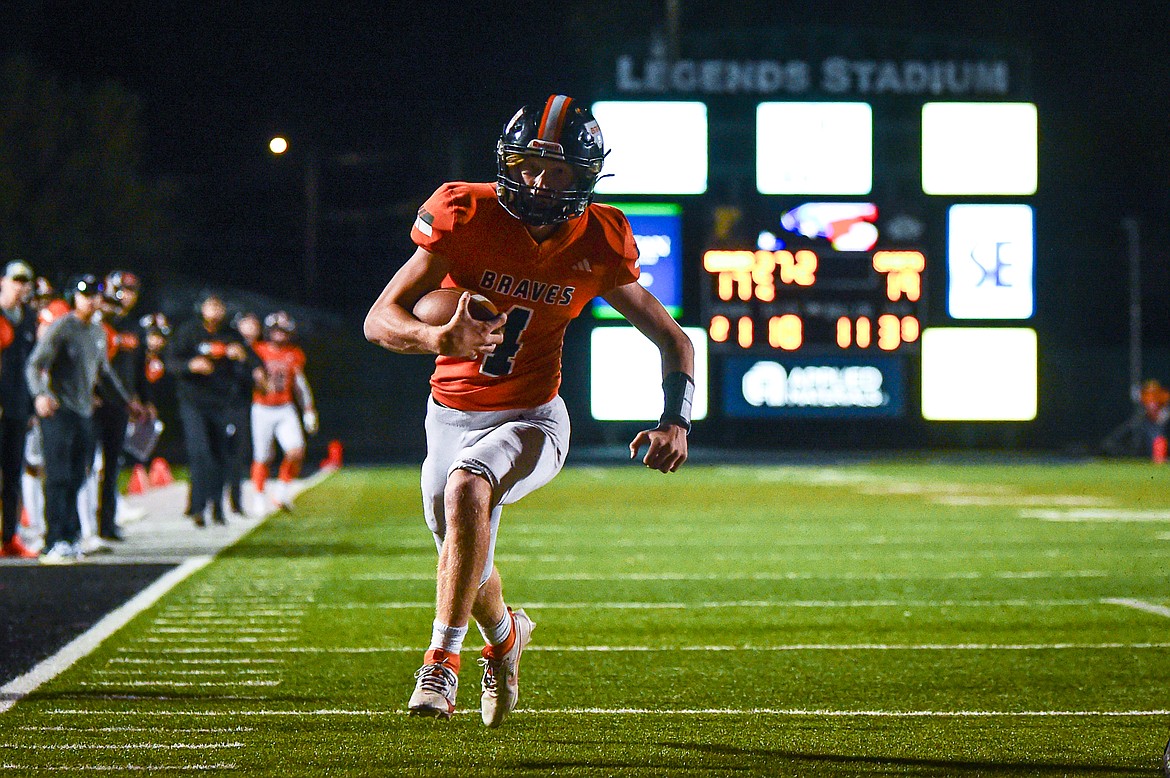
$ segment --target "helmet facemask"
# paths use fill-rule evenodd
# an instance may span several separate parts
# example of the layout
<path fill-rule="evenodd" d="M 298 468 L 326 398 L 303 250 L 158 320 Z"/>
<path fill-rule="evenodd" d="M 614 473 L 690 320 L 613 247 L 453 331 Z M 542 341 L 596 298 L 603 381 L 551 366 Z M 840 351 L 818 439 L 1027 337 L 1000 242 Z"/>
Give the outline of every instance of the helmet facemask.
<path fill-rule="evenodd" d="M 497 195 L 501 204 L 510 214 L 531 226 L 546 226 L 561 223 L 582 215 L 593 200 L 595 186 L 600 177 L 605 154 L 600 128 L 587 109 L 576 106 L 572 98 L 553 94 L 543 106 L 526 106 L 518 111 L 506 127 L 497 145 Z M 525 160 L 533 158 L 551 159 L 568 164 L 574 173 L 573 181 L 568 188 L 546 188 L 526 184 L 520 172 Z"/>

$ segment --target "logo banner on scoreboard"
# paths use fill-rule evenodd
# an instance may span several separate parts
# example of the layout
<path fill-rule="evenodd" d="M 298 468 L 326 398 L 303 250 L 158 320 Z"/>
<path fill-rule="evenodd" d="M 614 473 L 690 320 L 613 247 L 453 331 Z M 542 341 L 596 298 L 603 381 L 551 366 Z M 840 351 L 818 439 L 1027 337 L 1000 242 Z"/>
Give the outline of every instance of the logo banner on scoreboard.
<path fill-rule="evenodd" d="M 673 318 L 679 318 L 682 312 L 682 207 L 672 203 L 612 203 L 626 214 L 639 250 L 640 284 L 648 289 L 663 305 Z M 593 300 L 593 316 L 600 319 L 618 319 L 622 316 L 600 297 Z"/>
<path fill-rule="evenodd" d="M 838 357 L 761 359 L 746 356 L 726 358 L 723 370 L 723 399 L 725 415 L 730 418 L 758 419 L 763 418 L 888 418 L 904 415 L 906 394 L 903 361 L 896 357 Z"/>

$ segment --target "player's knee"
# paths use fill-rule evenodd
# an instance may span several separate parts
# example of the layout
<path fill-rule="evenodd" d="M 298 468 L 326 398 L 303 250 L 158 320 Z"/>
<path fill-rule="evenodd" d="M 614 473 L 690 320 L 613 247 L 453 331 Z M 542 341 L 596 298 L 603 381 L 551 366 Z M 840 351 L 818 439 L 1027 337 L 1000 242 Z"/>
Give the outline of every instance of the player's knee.
<path fill-rule="evenodd" d="M 448 477 L 444 491 L 444 498 L 448 523 L 464 521 L 477 521 L 490 514 L 491 484 L 484 476 L 464 469 L 456 469 Z"/>
<path fill-rule="evenodd" d="M 454 501 L 459 503 L 486 505 L 491 496 L 491 485 L 489 481 L 484 475 L 467 469 L 460 468 L 451 472 L 446 482 L 445 493 L 448 502 Z"/>

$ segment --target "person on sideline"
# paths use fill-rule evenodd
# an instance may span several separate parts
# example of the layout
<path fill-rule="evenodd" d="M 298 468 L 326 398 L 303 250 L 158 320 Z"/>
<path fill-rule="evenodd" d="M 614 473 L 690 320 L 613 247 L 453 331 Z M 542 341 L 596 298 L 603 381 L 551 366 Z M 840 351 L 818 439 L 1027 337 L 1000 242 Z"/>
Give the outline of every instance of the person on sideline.
<path fill-rule="evenodd" d="M 103 285 L 103 324 L 106 328 L 109 345 L 111 366 L 126 389 L 150 410 L 145 367 L 145 338 L 143 330 L 131 313 L 139 298 L 141 284 L 137 275 L 127 270 L 117 270 L 106 276 Z M 100 403 L 95 412 L 96 429 L 102 464 L 98 493 L 97 522 L 100 539 L 120 542 L 124 537 L 116 522 L 118 503 L 118 476 L 124 460 L 123 448 L 129 419 L 124 407 L 111 396 L 105 384 L 99 384 L 98 392 Z"/>
<path fill-rule="evenodd" d="M 252 407 L 254 390 L 258 386 L 250 374 L 241 374 L 240 385 L 234 396 L 233 410 L 237 429 L 237 455 L 228 461 L 227 483 L 229 504 L 234 514 L 246 515 L 243 503 L 242 482 L 253 461 Z M 247 346 L 254 351 L 263 333 L 263 326 L 257 314 L 251 311 L 241 311 L 232 318 L 232 326 L 242 337 Z M 266 510 L 258 515 L 267 514 Z"/>
<path fill-rule="evenodd" d="M 27 547 L 18 532 L 22 502 L 21 498 L 25 443 L 29 429 L 29 420 L 33 413 L 33 404 L 25 375 L 25 365 L 36 343 L 37 315 L 29 303 L 33 291 L 34 271 L 25 261 L 17 260 L 8 263 L 0 283 L 0 310 L 7 325 L 12 330 L 12 341 L 0 354 L 0 484 L 0 511 L 2 515 L 3 534 L 0 556 L 31 558 L 37 556 L 37 549 Z"/>
<path fill-rule="evenodd" d="M 166 371 L 175 377 L 180 413 L 190 468 L 190 496 L 186 513 L 197 527 L 206 527 L 205 513 L 210 504 L 212 522 L 226 524 L 223 503 L 225 477 L 230 457 L 239 456 L 237 445 L 237 419 L 233 408 L 243 375 L 250 373 L 257 377 L 262 371 L 259 361 L 236 331 L 226 324 L 226 305 L 217 293 L 205 292 L 199 300 L 200 316 L 179 327 L 169 345 Z"/>
<path fill-rule="evenodd" d="M 26 363 L 26 377 L 40 424 L 44 448 L 46 543 L 41 562 L 60 565 L 81 558 L 78 494 L 93 460 L 96 442 L 93 419 L 96 387 L 99 377 L 107 381 L 133 417 L 138 418 L 143 412 L 141 405 L 132 397 L 111 368 L 108 357 L 106 331 L 96 319 L 100 304 L 101 286 L 93 275 L 82 275 L 74 278 L 65 288 L 66 300 L 73 310 L 49 324 Z"/>

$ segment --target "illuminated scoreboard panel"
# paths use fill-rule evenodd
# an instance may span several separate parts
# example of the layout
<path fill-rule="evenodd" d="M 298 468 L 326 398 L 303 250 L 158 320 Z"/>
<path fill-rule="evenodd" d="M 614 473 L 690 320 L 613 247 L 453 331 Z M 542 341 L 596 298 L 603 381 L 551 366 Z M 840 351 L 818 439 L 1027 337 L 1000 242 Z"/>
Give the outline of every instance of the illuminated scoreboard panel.
<path fill-rule="evenodd" d="M 921 333 L 923 277 L 926 265 L 924 253 L 914 250 L 883 250 L 863 252 L 837 252 L 817 249 L 771 251 L 711 250 L 703 254 L 703 306 L 701 315 L 715 354 L 761 353 L 823 355 L 904 354 L 917 353 Z"/>

